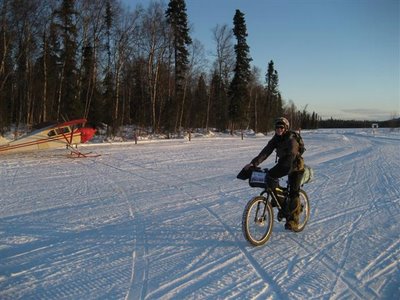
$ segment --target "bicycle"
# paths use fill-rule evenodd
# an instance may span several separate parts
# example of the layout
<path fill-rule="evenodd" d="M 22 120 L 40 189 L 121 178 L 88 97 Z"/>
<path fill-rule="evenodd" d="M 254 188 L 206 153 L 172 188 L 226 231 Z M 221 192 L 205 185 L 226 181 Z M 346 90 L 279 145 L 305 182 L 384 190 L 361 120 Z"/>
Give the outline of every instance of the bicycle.
<path fill-rule="evenodd" d="M 242 218 L 242 228 L 244 236 L 248 242 L 255 246 L 259 246 L 265 244 L 271 236 L 274 222 L 274 216 L 273 207 L 278 208 L 278 214 L 277 218 L 279 222 L 282 221 L 285 216 L 283 209 L 284 203 L 287 203 L 289 196 L 289 182 L 285 188 L 279 184 L 279 180 L 274 180 L 272 185 L 272 178 L 267 178 L 268 174 L 267 170 L 260 170 L 256 171 L 253 171 L 248 183 L 253 187 L 261 187 L 264 189 L 259 195 L 252 198 L 245 207 Z M 305 228 L 310 216 L 310 206 L 308 196 L 304 190 L 300 188 L 300 196 L 301 212 L 299 218 L 299 223 L 298 227 L 291 229 L 296 232 L 300 232 Z"/>

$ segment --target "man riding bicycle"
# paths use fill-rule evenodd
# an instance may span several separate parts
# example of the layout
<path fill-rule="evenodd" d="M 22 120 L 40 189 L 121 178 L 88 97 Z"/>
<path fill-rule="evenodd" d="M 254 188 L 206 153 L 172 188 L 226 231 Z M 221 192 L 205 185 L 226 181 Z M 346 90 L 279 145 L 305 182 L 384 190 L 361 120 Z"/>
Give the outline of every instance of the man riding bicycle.
<path fill-rule="evenodd" d="M 289 230 L 296 229 L 299 223 L 299 217 L 301 210 L 299 195 L 301 181 L 304 171 L 304 161 L 301 154 L 300 145 L 293 132 L 289 130 L 289 121 L 283 117 L 275 119 L 275 134 L 272 138 L 257 156 L 248 164 L 243 168 L 246 170 L 259 165 L 271 155 L 274 150 L 276 150 L 278 160 L 276 165 L 268 171 L 269 176 L 275 179 L 288 175 L 289 189 L 289 203 L 284 204 L 283 209 L 286 219 L 285 228 Z"/>

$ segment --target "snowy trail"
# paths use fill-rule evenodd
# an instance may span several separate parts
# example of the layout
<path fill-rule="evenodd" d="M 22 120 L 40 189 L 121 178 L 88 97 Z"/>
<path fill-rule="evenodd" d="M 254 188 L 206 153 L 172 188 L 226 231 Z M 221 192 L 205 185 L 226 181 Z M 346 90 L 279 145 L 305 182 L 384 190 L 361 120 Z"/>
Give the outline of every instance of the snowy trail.
<path fill-rule="evenodd" d="M 0 159 L 0 298 L 81 299 L 267 299 L 389 299 L 400 292 L 400 241 L 399 237 L 400 193 L 400 156 L 399 152 L 400 134 L 388 132 L 374 136 L 364 130 L 320 130 L 302 133 L 307 147 L 305 159 L 315 170 L 315 182 L 304 187 L 311 200 L 311 218 L 305 230 L 297 234 L 283 230 L 283 223 L 275 222 L 271 239 L 263 247 L 252 247 L 244 240 L 241 230 L 241 217 L 246 202 L 260 191 L 235 178 L 239 169 L 258 153 L 270 138 L 197 138 L 190 142 L 183 140 L 160 141 L 135 145 L 92 146 L 92 150 L 103 155 L 97 158 L 71 160 L 64 157 L 62 151 L 4 156 Z M 274 158 L 270 158 L 262 165 L 266 167 L 273 165 Z"/>

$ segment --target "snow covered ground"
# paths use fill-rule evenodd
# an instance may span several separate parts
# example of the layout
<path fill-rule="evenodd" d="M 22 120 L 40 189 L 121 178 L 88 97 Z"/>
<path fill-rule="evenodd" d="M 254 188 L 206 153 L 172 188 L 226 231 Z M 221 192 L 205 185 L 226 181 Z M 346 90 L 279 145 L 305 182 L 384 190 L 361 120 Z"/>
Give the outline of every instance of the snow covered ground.
<path fill-rule="evenodd" d="M 320 130 L 302 133 L 306 144 L 305 161 L 315 169 L 315 181 L 304 187 L 311 200 L 311 218 L 305 230 L 299 233 L 285 231 L 283 224 L 276 221 L 271 238 L 263 247 L 252 247 L 244 239 L 241 229 L 242 212 L 247 201 L 260 191 L 235 178 L 238 171 L 258 153 L 270 137 L 224 137 L 184 139 L 105 145 L 95 144 L 81 150 L 102 154 L 98 158 L 75 159 L 66 158 L 64 150 L 0 156 L 0 299 L 396 299 L 400 293 L 400 132 L 381 129 L 374 135 L 367 130 Z M 262 166 L 267 167 L 273 165 L 275 157 L 271 157 Z"/>

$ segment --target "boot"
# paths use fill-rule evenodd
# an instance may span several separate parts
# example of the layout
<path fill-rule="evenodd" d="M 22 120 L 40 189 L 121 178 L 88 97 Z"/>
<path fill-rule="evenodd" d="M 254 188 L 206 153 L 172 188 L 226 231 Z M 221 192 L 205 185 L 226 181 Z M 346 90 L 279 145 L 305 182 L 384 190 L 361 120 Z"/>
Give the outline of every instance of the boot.
<path fill-rule="evenodd" d="M 281 207 L 281 208 L 278 212 L 278 217 L 277 217 L 279 222 L 281 222 L 284 218 L 288 219 L 289 214 L 290 216 L 288 209 L 289 205 L 286 201 L 282 201 L 282 203 L 280 203 Z"/>
<path fill-rule="evenodd" d="M 288 215 L 286 219 L 285 229 L 290 230 L 297 229 L 297 228 L 299 224 L 299 218 L 301 211 L 301 206 L 300 201 L 298 197 L 296 197 L 290 202 L 288 210 Z"/>

